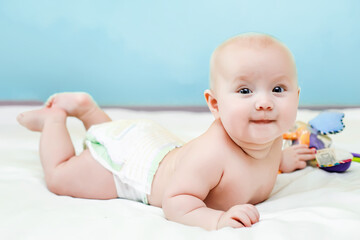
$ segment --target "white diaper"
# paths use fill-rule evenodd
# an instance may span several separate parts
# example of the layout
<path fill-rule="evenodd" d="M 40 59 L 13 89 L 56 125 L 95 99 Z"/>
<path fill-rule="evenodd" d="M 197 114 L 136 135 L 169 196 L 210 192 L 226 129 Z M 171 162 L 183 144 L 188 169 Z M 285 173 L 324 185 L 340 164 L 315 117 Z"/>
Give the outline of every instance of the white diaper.
<path fill-rule="evenodd" d="M 165 129 L 153 121 L 147 120 L 119 120 L 96 125 L 93 125 L 87 132 L 85 143 L 94 158 L 107 169 L 113 173 L 119 199 L 124 198 L 142 202 L 148 204 L 147 195 L 151 193 L 151 187 L 154 176 L 162 159 L 174 148 L 182 146 L 184 143 Z"/>

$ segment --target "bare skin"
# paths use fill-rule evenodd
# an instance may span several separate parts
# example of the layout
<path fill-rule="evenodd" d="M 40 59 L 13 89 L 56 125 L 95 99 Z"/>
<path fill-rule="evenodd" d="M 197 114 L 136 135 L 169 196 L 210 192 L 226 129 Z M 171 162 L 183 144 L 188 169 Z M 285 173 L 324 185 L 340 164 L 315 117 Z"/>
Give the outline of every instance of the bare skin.
<path fill-rule="evenodd" d="M 67 116 L 77 117 L 82 120 L 87 129 L 94 124 L 110 121 L 109 117 L 95 104 L 89 95 L 80 93 L 64 93 L 55 95 L 49 104 L 44 108 L 23 113 L 18 116 L 19 123 L 30 130 L 42 132 L 40 143 L 40 158 L 44 169 L 46 182 L 50 191 L 60 195 L 65 195 L 82 198 L 109 199 L 116 198 L 117 196 L 112 173 L 102 167 L 91 155 L 88 150 L 84 150 L 80 155 L 76 156 L 65 122 Z M 182 147 L 171 151 L 162 161 L 153 181 L 152 192 L 148 197 L 149 203 L 155 206 L 162 207 L 165 194 L 173 184 L 177 185 L 184 181 L 177 179 L 184 177 L 182 171 L 189 171 L 189 167 L 195 159 L 213 160 L 218 166 L 216 173 L 213 189 L 202 197 L 205 204 L 214 209 L 215 213 L 219 215 L 235 205 L 243 204 L 250 217 L 244 216 L 243 223 L 233 220 L 232 227 L 250 226 L 259 220 L 259 214 L 253 206 L 244 203 L 258 203 L 267 198 L 271 188 L 265 186 L 257 189 L 254 193 L 254 188 L 242 181 L 243 176 L 237 172 L 233 172 L 232 168 L 247 169 L 246 177 L 257 183 L 256 176 L 251 174 L 248 167 L 259 170 L 259 164 L 245 164 L 238 161 L 237 147 L 221 129 L 221 122 L 215 121 L 206 133 Z M 215 144 L 225 150 L 215 158 L 208 150 L 209 146 Z M 236 194 L 237 198 L 225 195 L 231 189 L 226 189 L 231 180 L 233 188 L 241 190 L 241 194 Z M 220 157 L 227 159 L 226 163 L 216 163 L 215 159 Z M 272 181 L 275 181 L 276 174 L 272 174 Z M 261 168 L 265 170 L 267 166 L 262 163 Z M 199 162 L 196 166 L 201 167 L 203 163 Z M 224 171 L 231 173 L 222 176 Z M 211 144 L 213 138 L 219 139 Z M 278 167 L 274 166 L 274 173 Z M 207 153 L 204 157 L 201 152 Z M 233 181 L 238 177 L 239 181 Z"/>
<path fill-rule="evenodd" d="M 273 144 L 279 145 L 267 155 L 264 160 L 256 160 L 244 153 L 229 137 L 224 131 L 220 121 L 215 121 L 205 133 L 182 147 L 172 150 L 162 161 L 154 178 L 151 193 L 148 197 L 149 203 L 154 206 L 163 207 L 163 202 L 177 196 L 193 198 L 193 194 L 199 198 L 198 209 L 204 208 L 213 209 L 208 213 L 212 220 L 208 221 L 200 220 L 206 224 L 195 223 L 196 218 L 189 222 L 182 220 L 177 221 L 191 224 L 200 225 L 207 229 L 216 229 L 220 227 L 219 216 L 226 216 L 223 225 L 234 227 L 250 226 L 259 220 L 259 214 L 253 204 L 264 201 L 268 196 L 276 179 L 277 171 L 279 169 L 280 159 L 274 164 L 272 157 L 279 154 L 280 138 Z M 32 131 L 42 132 L 40 143 L 40 158 L 44 169 L 46 182 L 50 191 L 59 195 L 65 195 L 82 198 L 105 199 L 118 198 L 112 174 L 98 163 L 91 155 L 88 150 L 84 150 L 80 155 L 76 156 L 70 137 L 66 128 L 65 121 L 68 116 L 76 117 L 82 120 L 87 130 L 91 125 L 111 121 L 111 120 L 96 104 L 89 95 L 81 93 L 62 93 L 54 96 L 44 108 L 23 113 L 18 116 L 19 123 Z M 185 185 L 190 182 L 199 181 L 209 181 L 206 176 L 212 176 L 212 180 L 207 190 L 197 193 L 198 189 L 192 189 Z M 178 188 L 188 188 L 185 195 L 175 195 Z M 238 212 L 239 218 L 233 216 L 231 212 Z M 209 149 L 219 149 L 223 151 L 209 151 Z M 266 176 L 266 184 L 261 180 Z M 239 155 L 244 161 L 238 161 Z M 198 176 L 203 171 L 205 176 Z M 223 163 L 217 159 L 224 159 Z M 175 190 L 172 186 L 178 186 Z M 204 169 L 204 165 L 209 167 Z M 252 184 L 248 184 L 249 180 Z"/>
<path fill-rule="evenodd" d="M 82 198 L 108 199 L 117 197 L 114 180 L 112 174 L 95 161 L 87 149 L 85 150 L 77 157 L 66 126 L 66 120 L 67 116 L 73 116 L 79 118 L 87 130 L 91 125 L 111 121 L 111 119 L 97 106 L 89 95 L 81 93 L 65 93 L 55 95 L 46 105 L 46 107 L 41 109 L 27 112 L 20 114 L 17 119 L 20 124 L 33 131 L 42 132 L 41 136 L 39 149 L 41 162 L 44 170 L 46 183 L 50 191 L 60 195 L 65 195 Z"/>
<path fill-rule="evenodd" d="M 225 42 L 213 59 L 212 73 L 216 78 L 213 84 L 213 89 L 205 91 L 205 98 L 215 120 L 204 134 L 167 154 L 161 163 L 155 175 L 148 200 L 151 205 L 162 207 L 167 219 L 188 225 L 197 226 L 210 230 L 226 227 L 249 227 L 258 222 L 260 218 L 259 212 L 254 205 L 267 199 L 274 186 L 279 168 L 287 172 L 304 167 L 303 162 L 314 156 L 309 152 L 292 148 L 282 155 L 282 134 L 294 125 L 299 97 L 299 91 L 297 86 L 295 65 L 287 50 L 281 45 L 274 41 L 264 47 L 251 47 L 247 42 L 244 46 L 241 38 Z M 56 194 L 84 198 L 107 199 L 116 198 L 117 194 L 112 174 L 98 163 L 87 150 L 76 156 L 65 122 L 67 116 L 76 117 L 82 121 L 86 129 L 95 124 L 112 121 L 96 104 L 89 95 L 82 93 L 64 93 L 52 96 L 43 109 L 23 113 L 17 118 L 20 124 L 33 131 L 42 131 L 40 143 L 40 157 L 45 173 L 45 179 L 49 189 Z M 294 153 L 308 155 L 303 158 L 292 157 Z"/>

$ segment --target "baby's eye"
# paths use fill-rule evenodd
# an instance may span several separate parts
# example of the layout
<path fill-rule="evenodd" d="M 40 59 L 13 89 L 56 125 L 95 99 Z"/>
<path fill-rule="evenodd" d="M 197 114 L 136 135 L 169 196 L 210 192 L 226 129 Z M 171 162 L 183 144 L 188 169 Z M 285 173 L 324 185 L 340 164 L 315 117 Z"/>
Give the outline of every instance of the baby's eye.
<path fill-rule="evenodd" d="M 272 91 L 276 93 L 280 93 L 285 91 L 283 87 L 277 86 L 272 90 Z"/>
<path fill-rule="evenodd" d="M 251 90 L 247 88 L 242 88 L 244 89 L 240 89 L 239 92 L 239 93 L 244 94 L 249 94 L 253 92 Z"/>

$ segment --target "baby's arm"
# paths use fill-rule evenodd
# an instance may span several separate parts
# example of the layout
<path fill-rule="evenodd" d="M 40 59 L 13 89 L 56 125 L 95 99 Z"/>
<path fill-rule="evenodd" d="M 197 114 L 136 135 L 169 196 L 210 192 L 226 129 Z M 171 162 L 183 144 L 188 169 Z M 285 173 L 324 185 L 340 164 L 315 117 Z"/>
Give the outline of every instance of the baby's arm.
<path fill-rule="evenodd" d="M 315 159 L 316 151 L 315 149 L 309 149 L 307 145 L 303 144 L 298 144 L 300 145 L 294 145 L 290 147 L 284 149 L 282 153 L 282 160 L 280 166 L 280 171 L 287 173 L 288 172 L 292 172 L 296 170 L 297 169 L 302 169 L 306 167 L 306 161 Z"/>
<path fill-rule="evenodd" d="M 259 220 L 259 215 L 255 207 L 249 204 L 241 205 L 237 205 L 233 207 L 226 212 L 208 208 L 204 202 L 211 189 L 213 189 L 221 180 L 223 173 L 223 166 L 218 166 L 221 164 L 211 164 L 211 161 L 200 163 L 201 161 L 188 161 L 184 161 L 184 164 L 177 169 L 174 178 L 170 184 L 168 189 L 165 194 L 162 207 L 167 219 L 188 225 L 201 227 L 210 230 L 215 230 L 226 226 L 235 227 L 239 227 L 250 226 Z"/>

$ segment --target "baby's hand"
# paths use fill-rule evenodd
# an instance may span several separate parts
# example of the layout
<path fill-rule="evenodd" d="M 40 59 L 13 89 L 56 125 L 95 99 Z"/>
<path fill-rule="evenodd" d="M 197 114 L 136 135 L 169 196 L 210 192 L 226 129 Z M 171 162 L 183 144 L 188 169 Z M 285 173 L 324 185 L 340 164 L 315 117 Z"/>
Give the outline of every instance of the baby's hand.
<path fill-rule="evenodd" d="M 287 148 L 283 150 L 282 156 L 282 160 L 280 166 L 280 171 L 285 172 L 292 172 L 297 169 L 302 169 L 306 167 L 306 161 L 315 159 L 316 151 L 315 149 L 309 149 L 307 145 L 301 144 L 297 145 L 295 145 Z"/>
<path fill-rule="evenodd" d="M 217 225 L 217 229 L 219 229 L 225 227 L 241 228 L 242 227 L 249 227 L 253 224 L 259 221 L 259 213 L 255 206 L 250 204 L 244 204 L 242 205 L 236 205 L 225 212 L 223 214 L 220 218 Z"/>

